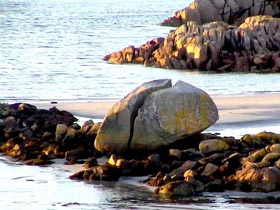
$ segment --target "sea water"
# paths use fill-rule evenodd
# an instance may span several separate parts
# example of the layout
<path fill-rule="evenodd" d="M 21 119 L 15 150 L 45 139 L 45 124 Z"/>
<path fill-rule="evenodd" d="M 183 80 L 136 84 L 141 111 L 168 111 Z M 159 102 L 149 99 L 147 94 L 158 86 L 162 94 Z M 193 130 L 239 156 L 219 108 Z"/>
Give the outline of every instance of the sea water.
<path fill-rule="evenodd" d="M 0 0 L 0 85 L 1 89 L 0 100 L 16 101 L 31 100 L 90 100 L 117 99 L 121 98 L 138 85 L 149 80 L 165 78 L 171 78 L 174 84 L 179 80 L 186 81 L 206 91 L 211 95 L 245 95 L 271 93 L 280 93 L 280 74 L 256 74 L 236 73 L 230 74 L 226 73 L 216 74 L 196 71 L 147 68 L 141 65 L 114 65 L 104 62 L 101 58 L 105 55 L 131 45 L 139 46 L 156 37 L 165 37 L 172 28 L 159 26 L 160 22 L 172 15 L 175 11 L 188 5 L 190 1 L 182 0 L 167 0 L 143 1 L 125 0 L 119 1 L 98 0 Z"/>
<path fill-rule="evenodd" d="M 101 60 L 102 56 L 130 45 L 139 46 L 147 41 L 157 37 L 165 37 L 172 28 L 168 27 L 160 27 L 159 23 L 170 16 L 177 10 L 186 6 L 191 2 L 184 0 L 145 0 L 141 1 L 127 0 L 117 1 L 103 0 L 0 0 L 0 102 L 75 100 L 82 101 L 120 99 L 139 84 L 154 79 L 171 78 L 174 83 L 179 80 L 187 81 L 214 96 L 246 95 L 280 93 L 280 75 L 278 74 L 212 73 L 195 71 L 146 68 L 140 65 L 111 65 Z M 67 177 L 73 173 L 59 166 L 44 167 L 24 166 L 18 163 L 11 161 L 6 157 L 0 157 L 0 209 L 14 210 L 19 209 L 201 209 L 205 210 L 210 209 L 280 209 L 279 205 L 265 204 L 247 204 L 233 202 L 234 196 L 229 196 L 225 193 L 207 193 L 199 197 L 188 197 L 173 199 L 156 195 L 145 187 L 133 184 L 136 180 L 119 182 L 103 182 L 89 183 L 73 181 Z"/>

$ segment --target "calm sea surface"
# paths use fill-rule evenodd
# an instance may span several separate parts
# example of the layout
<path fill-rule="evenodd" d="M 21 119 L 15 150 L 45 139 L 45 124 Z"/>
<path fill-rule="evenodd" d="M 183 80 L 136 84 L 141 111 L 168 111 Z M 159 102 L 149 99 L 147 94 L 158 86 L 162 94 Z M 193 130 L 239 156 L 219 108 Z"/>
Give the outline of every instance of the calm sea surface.
<path fill-rule="evenodd" d="M 138 46 L 156 37 L 165 37 L 171 28 L 158 26 L 158 24 L 177 10 L 186 6 L 191 1 L 183 0 L 145 0 L 141 1 L 127 0 L 118 1 L 98 0 L 0 0 L 0 102 L 67 100 L 77 100 L 81 101 L 112 99 L 120 99 L 141 83 L 154 79 L 171 78 L 174 83 L 179 80 L 189 82 L 206 91 L 211 95 L 220 96 L 280 93 L 280 74 L 215 74 L 147 68 L 136 65 L 111 65 L 101 60 L 102 56 L 130 45 Z M 155 195 L 143 187 L 136 187 L 128 183 L 121 182 L 88 184 L 83 182 L 75 182 L 68 179 L 71 172 L 64 170 L 59 167 L 36 167 L 22 166 L 9 161 L 5 157 L 0 157 L 0 209 L 130 209 L 224 209 L 280 209 L 279 205 L 253 204 L 244 204 L 232 202 L 232 197 L 221 194 L 207 194 L 200 198 L 206 201 L 197 205 L 196 198 L 181 198 L 176 200 Z"/>
<path fill-rule="evenodd" d="M 100 59 L 111 52 L 119 50 L 130 45 L 138 46 L 156 37 L 165 37 L 171 28 L 159 26 L 159 23 L 179 9 L 188 5 L 190 1 L 186 0 L 157 0 L 153 1 L 147 0 L 142 1 L 126 0 L 119 1 L 99 0 L 0 0 L 0 85 L 1 89 L 0 100 L 18 101 L 23 100 L 85 100 L 108 99 L 119 99 L 140 84 L 149 80 L 163 78 L 171 78 L 174 83 L 179 80 L 189 82 L 203 89 L 212 95 L 251 94 L 274 93 L 280 91 L 280 74 L 216 74 L 148 68 L 136 65 L 110 65 Z"/>

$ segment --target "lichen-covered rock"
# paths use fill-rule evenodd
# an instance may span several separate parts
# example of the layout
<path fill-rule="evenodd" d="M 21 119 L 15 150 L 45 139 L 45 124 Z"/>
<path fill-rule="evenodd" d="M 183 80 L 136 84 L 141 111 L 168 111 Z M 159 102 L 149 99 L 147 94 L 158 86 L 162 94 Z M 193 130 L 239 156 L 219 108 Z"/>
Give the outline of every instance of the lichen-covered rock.
<path fill-rule="evenodd" d="M 272 132 L 268 132 L 262 131 L 264 132 L 260 132 L 255 135 L 258 138 L 262 141 L 263 141 L 270 144 L 279 143 L 280 143 L 280 135 Z"/>
<path fill-rule="evenodd" d="M 134 131 L 131 143 L 131 149 L 136 150 L 154 150 L 166 146 L 186 137 L 200 132 L 212 125 L 217 121 L 219 117 L 216 105 L 207 93 L 189 84 L 179 80 L 173 87 L 157 91 L 149 95 L 145 100 L 143 105 L 139 110 L 134 125 Z"/>
<path fill-rule="evenodd" d="M 264 148 L 257 150 L 251 153 L 248 158 L 249 158 L 249 161 L 254 163 L 257 162 L 261 161 L 263 158 L 267 153 L 266 149 Z"/>
<path fill-rule="evenodd" d="M 130 140 L 133 130 L 133 124 L 139 108 L 141 107 L 146 97 L 151 93 L 160 89 L 164 89 L 172 86 L 171 80 L 167 79 L 161 80 L 156 80 L 144 83 L 131 92 L 125 97 L 114 105 L 109 111 L 104 119 L 102 124 L 98 132 L 94 145 L 96 149 L 102 152 L 115 153 L 122 153 L 126 151 L 129 146 Z"/>
<path fill-rule="evenodd" d="M 275 144 L 280 143 L 280 135 L 272 132 L 268 132 L 262 131 L 264 132 L 260 132 L 254 135 L 250 135 L 246 134 L 247 135 L 242 136 L 240 140 L 244 143 L 251 147 L 257 148 L 261 148 L 268 144 Z"/>
<path fill-rule="evenodd" d="M 269 149 L 270 152 L 280 153 L 280 144 L 272 144 Z"/>
<path fill-rule="evenodd" d="M 263 157 L 262 162 L 267 163 L 271 165 L 275 165 L 274 164 L 279 158 L 280 160 L 280 153 L 274 152 L 272 152 L 267 154 Z"/>
<path fill-rule="evenodd" d="M 230 148 L 228 144 L 225 141 L 217 139 L 209 139 L 211 140 L 206 140 L 202 141 L 199 145 L 199 149 L 203 154 L 207 154 L 215 152 L 223 152 L 229 149 Z"/>

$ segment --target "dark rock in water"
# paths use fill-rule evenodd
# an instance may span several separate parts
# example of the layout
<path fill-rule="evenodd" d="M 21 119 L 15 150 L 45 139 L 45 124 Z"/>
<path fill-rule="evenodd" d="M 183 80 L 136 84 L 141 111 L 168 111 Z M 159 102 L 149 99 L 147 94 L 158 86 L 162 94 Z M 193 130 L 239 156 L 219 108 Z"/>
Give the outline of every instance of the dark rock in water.
<path fill-rule="evenodd" d="M 116 181 L 118 180 L 120 176 L 120 172 L 118 168 L 113 166 L 107 165 L 103 165 L 101 166 L 95 166 L 87 170 L 81 171 L 70 176 L 70 179 L 86 180 L 91 181 L 99 180 L 102 181 Z"/>
<path fill-rule="evenodd" d="M 49 165 L 53 163 L 54 162 L 50 160 L 49 156 L 48 156 L 45 154 L 40 154 L 37 159 L 31 159 L 24 161 L 23 160 L 23 164 L 28 165 L 35 165 L 40 166 Z"/>
<path fill-rule="evenodd" d="M 194 179 L 191 179 L 187 181 L 176 181 L 170 182 L 163 186 L 156 189 L 155 192 L 159 194 L 165 194 L 171 196 L 185 196 L 196 195 L 200 193 L 204 190 L 204 186 L 202 182 L 199 181 Z"/>
<path fill-rule="evenodd" d="M 92 158 L 87 159 L 84 164 L 84 167 L 87 169 L 91 168 L 98 165 L 97 160 L 95 157 L 90 157 Z"/>
<path fill-rule="evenodd" d="M 204 187 L 207 192 L 223 192 L 225 189 L 224 185 L 224 181 L 220 179 L 213 179 L 206 183 Z"/>
<path fill-rule="evenodd" d="M 76 148 L 78 149 L 70 150 L 65 152 L 65 158 L 68 164 L 70 164 L 81 163 L 80 159 L 86 158 L 86 153 L 84 149 L 85 148 Z"/>

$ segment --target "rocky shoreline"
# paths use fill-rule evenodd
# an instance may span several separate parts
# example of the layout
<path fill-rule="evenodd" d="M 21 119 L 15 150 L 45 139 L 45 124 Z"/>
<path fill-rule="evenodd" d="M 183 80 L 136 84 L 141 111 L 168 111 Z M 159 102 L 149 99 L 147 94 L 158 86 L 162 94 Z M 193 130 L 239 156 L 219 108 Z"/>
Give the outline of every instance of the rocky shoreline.
<path fill-rule="evenodd" d="M 280 71 L 280 56 L 279 52 L 280 48 L 279 44 L 280 40 L 279 36 L 280 32 L 279 5 L 279 1 L 266 1 L 262 0 L 254 1 L 234 1 L 232 6 L 228 1 L 213 1 L 195 0 L 190 6 L 180 12 L 175 13 L 175 17 L 165 21 L 163 25 L 174 25 L 175 20 L 177 29 L 171 30 L 165 38 L 159 37 L 149 41 L 139 47 L 129 46 L 119 51 L 114 52 L 104 56 L 103 60 L 113 64 L 125 64 L 127 63 L 140 64 L 151 67 L 162 68 L 188 70 L 194 69 L 199 70 L 221 72 L 267 72 L 274 73 Z M 221 5 L 224 11 L 230 12 L 229 16 L 225 17 L 220 17 L 221 13 L 218 8 L 213 9 L 214 5 Z"/>
<path fill-rule="evenodd" d="M 130 153 L 108 152 L 101 152 L 94 147 L 96 137 L 103 124 L 95 123 L 90 119 L 81 126 L 77 124 L 77 118 L 67 111 L 61 111 L 54 107 L 48 110 L 40 109 L 33 105 L 24 103 L 16 103 L 14 104 L 0 104 L 0 134 L 1 144 L 0 151 L 5 155 L 9 156 L 26 165 L 50 165 L 58 158 L 66 159 L 67 164 L 83 164 L 84 169 L 70 176 L 71 179 L 93 182 L 98 181 L 118 181 L 120 177 L 148 176 L 147 180 L 142 180 L 141 183 L 155 188 L 154 192 L 170 196 L 195 195 L 205 192 L 223 192 L 229 190 L 248 192 L 272 192 L 280 190 L 280 134 L 269 132 L 261 132 L 255 135 L 246 134 L 240 138 L 236 138 L 212 133 L 204 133 L 198 132 L 168 145 L 151 150 Z M 102 165 L 97 162 L 100 157 L 109 158 Z"/>

